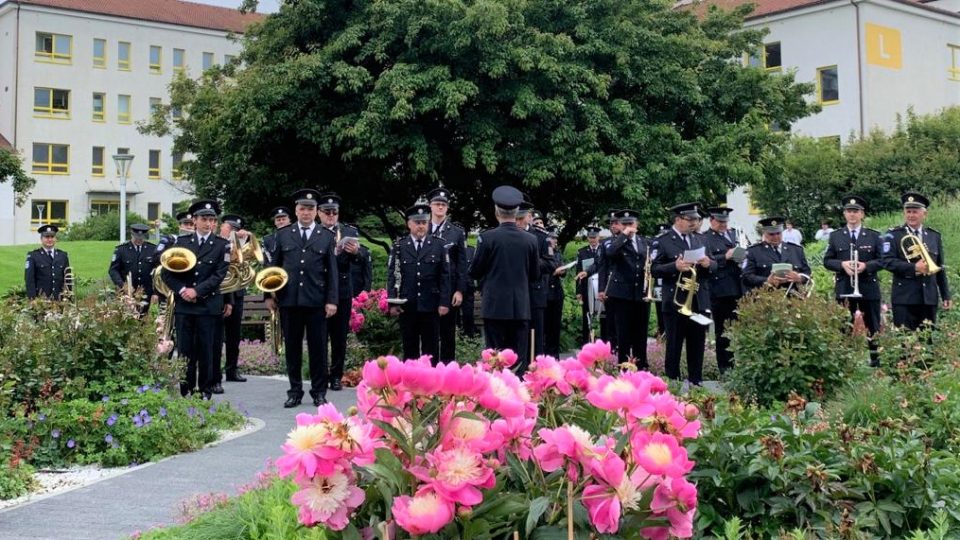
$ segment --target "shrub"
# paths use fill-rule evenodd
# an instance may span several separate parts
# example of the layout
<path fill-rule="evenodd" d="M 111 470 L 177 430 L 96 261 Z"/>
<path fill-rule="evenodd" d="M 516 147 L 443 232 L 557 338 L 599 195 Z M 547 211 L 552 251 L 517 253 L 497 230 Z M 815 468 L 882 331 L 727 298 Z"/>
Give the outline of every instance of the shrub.
<path fill-rule="evenodd" d="M 99 240 L 103 241 L 118 240 L 120 221 L 119 211 L 115 211 L 98 214 L 92 214 L 83 221 L 71 224 L 68 229 L 61 238 L 66 241 L 91 240 Z M 153 226 L 144 217 L 128 211 L 126 222 L 128 226 L 135 223 L 143 223 Z M 128 234 L 124 233 L 124 238 L 128 240 Z"/>
<path fill-rule="evenodd" d="M 239 345 L 239 351 L 238 366 L 240 371 L 245 374 L 264 375 L 273 375 L 285 373 L 285 367 L 283 359 L 276 355 L 271 345 L 259 340 L 242 340 Z"/>
<path fill-rule="evenodd" d="M 35 487 L 36 482 L 33 476 L 34 470 L 32 466 L 23 462 L 13 462 L 11 458 L 0 459 L 0 500 L 10 499 L 19 497 L 28 493 Z"/>
<path fill-rule="evenodd" d="M 785 298 L 784 291 L 761 288 L 742 298 L 738 306 L 739 319 L 730 324 L 731 349 L 736 357 L 736 364 L 730 375 L 729 389 L 762 404 L 786 399 L 793 391 L 803 396 L 820 398 L 830 395 L 856 372 L 858 363 L 865 362 L 865 339 L 848 332 L 851 326 L 848 311 L 833 300 L 816 295 L 806 299 Z"/>

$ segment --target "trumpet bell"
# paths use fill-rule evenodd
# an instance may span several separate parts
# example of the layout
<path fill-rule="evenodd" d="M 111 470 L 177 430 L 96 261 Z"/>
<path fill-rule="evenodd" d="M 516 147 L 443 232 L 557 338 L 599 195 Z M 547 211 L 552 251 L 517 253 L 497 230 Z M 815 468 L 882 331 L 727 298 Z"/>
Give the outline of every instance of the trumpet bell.
<path fill-rule="evenodd" d="M 270 293 L 275 292 L 283 288 L 287 283 L 289 279 L 288 274 L 284 269 L 277 267 L 268 267 L 258 272 L 254 281 L 257 288 L 263 292 Z"/>
<path fill-rule="evenodd" d="M 160 261 L 161 266 L 168 271 L 178 273 L 192 270 L 195 266 L 197 261 L 196 256 L 193 252 L 185 248 L 179 247 L 173 247 L 164 251 L 161 256 Z"/>

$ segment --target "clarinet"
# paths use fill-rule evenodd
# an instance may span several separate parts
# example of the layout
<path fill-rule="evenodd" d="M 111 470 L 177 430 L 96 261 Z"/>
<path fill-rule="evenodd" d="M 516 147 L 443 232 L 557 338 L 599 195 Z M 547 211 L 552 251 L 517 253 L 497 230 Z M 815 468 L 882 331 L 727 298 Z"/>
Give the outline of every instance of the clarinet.
<path fill-rule="evenodd" d="M 395 281 L 395 294 L 394 298 L 388 298 L 388 303 L 394 305 L 401 305 L 406 303 L 407 299 L 400 298 L 400 294 L 402 281 L 402 275 L 401 268 L 399 242 L 398 242 L 397 247 L 393 273 Z"/>

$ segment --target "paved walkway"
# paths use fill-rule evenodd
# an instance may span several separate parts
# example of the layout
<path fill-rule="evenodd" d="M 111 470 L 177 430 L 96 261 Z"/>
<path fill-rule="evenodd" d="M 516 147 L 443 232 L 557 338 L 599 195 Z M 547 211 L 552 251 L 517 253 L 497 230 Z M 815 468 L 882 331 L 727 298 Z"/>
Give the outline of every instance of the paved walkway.
<path fill-rule="evenodd" d="M 247 383 L 225 383 L 226 394 L 221 397 L 265 422 L 265 426 L 257 432 L 196 452 L 180 455 L 138 470 L 0 513 L 0 539 L 22 540 L 115 540 L 155 526 L 172 524 L 176 521 L 178 503 L 192 495 L 213 492 L 235 494 L 237 488 L 255 479 L 256 473 L 263 470 L 267 459 L 279 457 L 286 435 L 294 426 L 296 413 L 312 411 L 308 394 L 303 406 L 292 409 L 282 409 L 287 382 L 261 377 L 250 377 Z M 328 392 L 328 397 L 342 412 L 355 403 L 355 393 L 350 388 L 340 392 Z"/>

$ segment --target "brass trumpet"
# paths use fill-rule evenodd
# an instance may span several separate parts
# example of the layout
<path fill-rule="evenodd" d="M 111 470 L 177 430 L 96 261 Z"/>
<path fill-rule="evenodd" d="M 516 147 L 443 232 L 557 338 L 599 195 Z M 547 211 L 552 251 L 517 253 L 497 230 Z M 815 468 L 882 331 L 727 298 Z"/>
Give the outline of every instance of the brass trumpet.
<path fill-rule="evenodd" d="M 926 275 L 932 275 L 937 273 L 943 269 L 934 262 L 925 245 L 921 238 L 909 232 L 901 238 L 900 243 L 901 251 L 908 262 L 915 262 L 922 260 L 926 263 L 927 267 Z"/>
<path fill-rule="evenodd" d="M 644 267 L 644 278 L 646 293 L 645 297 L 642 299 L 646 302 L 652 302 L 656 300 L 653 289 L 654 289 L 654 284 L 652 276 L 652 262 L 650 258 L 650 248 L 649 244 L 646 251 L 646 255 Z"/>
<path fill-rule="evenodd" d="M 691 266 L 689 270 L 690 276 L 688 277 L 683 276 L 688 272 L 681 272 L 678 277 L 675 289 L 674 300 L 675 305 L 679 307 L 678 313 L 688 317 L 693 315 L 692 306 L 693 300 L 699 288 L 697 277 L 697 273 L 695 267 Z M 682 302 L 679 301 L 679 295 L 681 290 L 686 291 L 686 299 Z"/>

